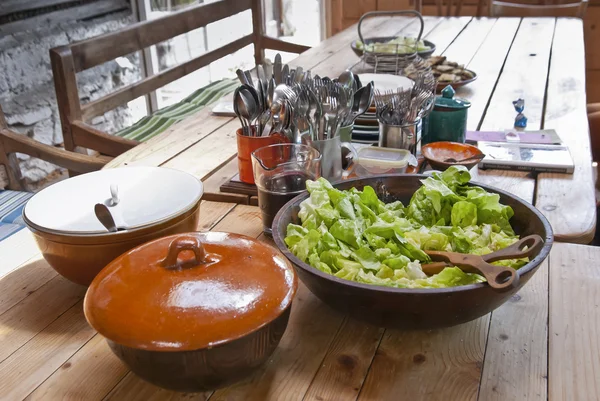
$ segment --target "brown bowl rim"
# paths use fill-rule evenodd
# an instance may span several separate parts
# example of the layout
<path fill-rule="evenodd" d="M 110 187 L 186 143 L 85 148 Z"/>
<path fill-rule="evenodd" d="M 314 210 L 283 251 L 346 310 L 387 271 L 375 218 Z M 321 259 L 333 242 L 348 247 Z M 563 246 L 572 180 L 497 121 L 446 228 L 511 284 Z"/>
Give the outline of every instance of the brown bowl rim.
<path fill-rule="evenodd" d="M 305 191 L 291 200 L 282 207 L 274 218 L 272 229 L 273 238 L 278 248 L 293 264 L 309 273 L 342 285 L 347 285 L 354 288 L 385 293 L 408 294 L 436 294 L 453 293 L 481 289 L 489 285 L 486 282 L 454 287 L 422 289 L 398 288 L 366 284 L 339 278 L 321 271 L 298 259 L 287 247 L 284 241 L 285 236 L 279 229 L 279 222 L 287 211 L 309 197 L 309 193 Z M 548 256 L 554 241 L 553 231 L 549 222 L 539 210 L 521 198 L 500 189 L 470 180 L 469 185 L 481 187 L 489 191 L 515 199 L 535 214 L 541 221 L 547 233 L 543 246 L 538 255 L 524 266 L 517 270 L 518 277 L 529 273 L 542 263 Z M 332 183 L 333 186 L 369 179 L 380 179 L 402 177 L 413 177 L 417 179 L 424 179 L 430 177 L 423 174 L 386 174 L 346 180 Z"/>
<path fill-rule="evenodd" d="M 448 167 L 455 165 L 461 165 L 466 166 L 479 164 L 481 160 L 474 161 L 458 162 L 453 163 L 449 162 L 445 162 L 440 160 L 429 157 L 425 154 L 424 149 L 428 149 L 433 147 L 429 145 L 436 144 L 450 144 L 462 146 L 469 148 L 472 148 L 476 150 L 477 154 L 484 154 L 479 148 L 475 146 L 470 144 L 451 141 L 435 141 L 437 142 L 432 142 L 422 146 L 421 151 L 424 158 L 429 162 L 431 162 Z"/>
<path fill-rule="evenodd" d="M 198 210 L 202 202 L 202 197 L 198 201 L 189 208 L 184 209 L 179 213 L 167 219 L 143 226 L 138 227 L 132 230 L 119 231 L 115 233 L 108 232 L 98 233 L 77 233 L 65 231 L 65 232 L 45 229 L 32 223 L 23 212 L 23 219 L 29 230 L 42 237 L 51 239 L 55 241 L 70 244 L 79 244 L 79 240 L 86 244 L 89 241 L 101 241 L 97 244 L 103 244 L 128 241 L 138 236 L 142 236 L 150 233 L 160 227 L 166 227 L 176 223 L 184 219 Z"/>

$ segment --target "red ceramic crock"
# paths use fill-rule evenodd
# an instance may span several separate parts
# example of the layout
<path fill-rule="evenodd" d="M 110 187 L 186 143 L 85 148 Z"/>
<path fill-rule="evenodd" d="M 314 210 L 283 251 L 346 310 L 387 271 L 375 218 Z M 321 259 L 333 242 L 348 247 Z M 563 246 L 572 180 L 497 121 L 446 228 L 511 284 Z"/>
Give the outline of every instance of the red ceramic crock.
<path fill-rule="evenodd" d="M 248 184 L 255 184 L 253 173 L 251 158 L 251 153 L 262 147 L 276 144 L 289 142 L 287 138 L 283 134 L 277 133 L 264 137 L 242 135 L 242 130 L 241 128 L 237 130 L 238 163 L 239 175 L 241 181 Z M 252 127 L 253 131 L 256 128 Z"/>

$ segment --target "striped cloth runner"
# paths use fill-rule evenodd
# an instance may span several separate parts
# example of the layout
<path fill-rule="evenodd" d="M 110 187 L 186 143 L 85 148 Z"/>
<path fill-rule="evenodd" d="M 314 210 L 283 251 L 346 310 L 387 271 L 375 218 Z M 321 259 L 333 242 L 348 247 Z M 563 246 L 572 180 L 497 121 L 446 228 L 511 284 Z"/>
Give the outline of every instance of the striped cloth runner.
<path fill-rule="evenodd" d="M 24 226 L 25 224 L 22 217 L 22 212 L 27 202 L 34 194 L 29 192 L 14 191 L 8 190 L 0 190 L 0 222 L 7 223 L 16 224 Z"/>
<path fill-rule="evenodd" d="M 237 80 L 229 79 L 224 79 L 212 83 L 196 91 L 178 103 L 164 108 L 158 111 L 151 116 L 144 117 L 132 126 L 116 133 L 117 136 L 142 142 L 147 140 L 165 131 L 171 126 L 192 114 L 215 102 L 234 90 L 239 84 Z"/>
<path fill-rule="evenodd" d="M 10 236 L 24 228 L 24 226 L 18 225 L 17 224 L 3 223 L 0 222 L 0 241 Z"/>
<path fill-rule="evenodd" d="M 22 212 L 28 200 L 34 195 L 33 193 L 7 190 L 0 190 L 0 241 L 19 231 L 21 229 L 25 227 L 22 215 Z"/>

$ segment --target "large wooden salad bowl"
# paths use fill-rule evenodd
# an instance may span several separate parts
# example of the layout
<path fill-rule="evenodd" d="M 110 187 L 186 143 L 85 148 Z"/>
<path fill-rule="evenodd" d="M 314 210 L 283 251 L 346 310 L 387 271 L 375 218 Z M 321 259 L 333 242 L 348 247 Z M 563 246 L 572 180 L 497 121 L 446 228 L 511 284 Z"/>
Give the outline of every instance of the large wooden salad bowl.
<path fill-rule="evenodd" d="M 544 245 L 530 261 L 518 270 L 519 278 L 519 285 L 506 292 L 500 292 L 493 289 L 486 283 L 473 284 L 449 288 L 421 289 L 395 288 L 360 283 L 339 278 L 316 269 L 300 260 L 290 252 L 284 241 L 288 223 L 299 223 L 298 213 L 300 203 L 308 197 L 308 192 L 300 195 L 289 202 L 278 212 L 273 224 L 273 237 L 278 247 L 293 264 L 301 280 L 317 297 L 330 306 L 359 320 L 385 327 L 420 329 L 427 329 L 447 327 L 473 320 L 485 315 L 501 305 L 517 292 L 533 275 L 548 255 L 553 243 L 553 234 L 549 222 L 538 210 L 523 200 L 499 189 L 476 183 L 469 183 L 481 187 L 489 192 L 499 194 L 501 203 L 512 207 L 514 215 L 510 221 L 516 233 L 522 236 L 536 234 L 544 238 Z M 345 190 L 355 187 L 360 190 L 368 185 L 374 188 L 379 198 L 386 203 L 399 200 L 407 205 L 412 195 L 421 185 L 420 180 L 428 176 L 426 175 L 386 175 L 345 181 L 333 185 L 336 189 Z"/>

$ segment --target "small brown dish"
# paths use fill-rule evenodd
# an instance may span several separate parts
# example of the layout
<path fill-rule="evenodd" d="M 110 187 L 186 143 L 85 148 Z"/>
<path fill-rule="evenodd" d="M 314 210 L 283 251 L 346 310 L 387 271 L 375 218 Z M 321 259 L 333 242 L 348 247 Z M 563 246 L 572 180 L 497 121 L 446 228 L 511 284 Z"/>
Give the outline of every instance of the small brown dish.
<path fill-rule="evenodd" d="M 84 302 L 85 316 L 91 326 L 106 338 L 111 349 L 134 373 L 151 383 L 167 389 L 187 392 L 206 391 L 233 384 L 251 373 L 267 360 L 277 346 L 286 329 L 292 303 L 297 287 L 297 278 L 293 268 L 283 255 L 273 247 L 249 237 L 235 234 L 216 232 L 200 233 L 196 232 L 169 236 L 142 245 L 118 257 L 98 274 L 88 289 Z"/>
<path fill-rule="evenodd" d="M 57 272 L 74 283 L 87 286 L 108 263 L 123 253 L 141 244 L 164 236 L 196 230 L 199 218 L 201 197 L 203 193 L 203 184 L 192 175 L 176 170 L 154 167 L 126 167 L 99 171 L 74 177 L 57 183 L 39 192 L 30 199 L 23 212 L 24 220 L 31 231 L 44 258 Z M 95 205 L 99 203 L 104 204 L 111 213 L 119 230 L 115 232 L 109 232 L 95 214 Z"/>
<path fill-rule="evenodd" d="M 472 168 L 480 162 L 485 156 L 477 147 L 471 145 L 454 142 L 441 141 L 427 144 L 422 147 L 421 151 L 424 157 L 432 168 L 443 171 L 454 165 L 464 165 L 468 170 Z"/>

